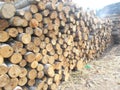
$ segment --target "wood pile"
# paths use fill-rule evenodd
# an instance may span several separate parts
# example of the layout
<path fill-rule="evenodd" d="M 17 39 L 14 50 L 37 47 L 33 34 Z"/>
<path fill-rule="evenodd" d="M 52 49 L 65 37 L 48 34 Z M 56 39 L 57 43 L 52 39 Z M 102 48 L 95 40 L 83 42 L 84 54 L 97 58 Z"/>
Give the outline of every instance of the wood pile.
<path fill-rule="evenodd" d="M 85 11 L 80 7 L 77 6 L 71 2 L 68 2 L 60 0 L 52 0 L 52 2 L 49 1 L 45 3 L 45 2 L 38 0 L 20 0 L 20 1 L 11 4 L 11 7 L 8 9 L 9 3 L 6 8 L 10 11 L 8 16 L 5 8 L 0 9 L 4 13 L 0 13 L 1 17 L 0 22 L 0 82 L 1 82 L 0 86 L 0 90 L 19 90 L 14 88 L 21 87 L 25 90 L 56 90 L 61 81 L 67 81 L 69 78 L 70 71 L 79 70 L 83 67 L 85 63 L 95 58 L 99 57 L 102 53 L 109 45 L 111 41 L 110 36 L 111 38 L 111 24 L 110 26 L 111 21 L 109 19 L 103 20 L 95 16 L 94 11 Z M 0 5 L 3 7 L 6 3 L 5 3 Z M 11 8 L 15 8 L 13 12 Z M 12 15 L 11 13 L 16 13 Z M 15 5 L 12 7 L 12 4 Z"/>
<path fill-rule="evenodd" d="M 112 27 L 113 25 L 112 30 L 112 35 L 113 43 L 115 44 L 119 44 L 120 42 L 120 15 L 109 15 L 111 16 L 107 16 L 111 19 L 112 23 Z"/>

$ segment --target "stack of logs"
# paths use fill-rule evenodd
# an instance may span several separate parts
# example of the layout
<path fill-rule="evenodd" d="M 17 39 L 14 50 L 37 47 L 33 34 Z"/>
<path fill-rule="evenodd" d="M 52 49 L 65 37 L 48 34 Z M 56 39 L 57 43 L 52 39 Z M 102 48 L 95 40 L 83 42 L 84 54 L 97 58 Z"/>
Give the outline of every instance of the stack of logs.
<path fill-rule="evenodd" d="M 11 12 L 7 13 L 12 16 L 13 14 L 13 18 L 8 16 L 6 11 L 3 11 L 3 15 L 1 12 L 0 27 L 0 90 L 12 90 L 16 87 L 19 86 L 23 88 L 23 90 L 56 90 L 61 81 L 68 80 L 70 71 L 79 70 L 83 67 L 85 63 L 97 57 L 109 46 L 111 34 L 111 28 L 110 24 L 111 22 L 109 19 L 103 20 L 95 16 L 94 11 L 85 11 L 71 2 L 67 2 L 60 0 L 52 0 L 52 2 L 48 2 L 44 3 L 43 1 L 37 0 L 29 0 L 20 0 L 19 2 L 13 3 L 15 7 L 14 11 L 15 15 Z M 6 8 L 11 11 L 11 7 L 4 7 Z M 2 7 L 5 3 L 0 5 Z"/>
<path fill-rule="evenodd" d="M 111 16 L 106 16 L 108 17 L 112 20 L 112 24 L 113 28 L 112 29 L 112 34 L 111 32 L 112 36 L 112 39 L 114 40 L 112 40 L 114 44 L 120 44 L 120 15 L 109 15 Z"/>

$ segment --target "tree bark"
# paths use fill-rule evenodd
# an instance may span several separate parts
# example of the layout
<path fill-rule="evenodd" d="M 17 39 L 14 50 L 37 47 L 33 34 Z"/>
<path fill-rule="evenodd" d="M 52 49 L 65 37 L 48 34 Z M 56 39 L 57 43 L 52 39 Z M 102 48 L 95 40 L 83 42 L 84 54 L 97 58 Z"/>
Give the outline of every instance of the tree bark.
<path fill-rule="evenodd" d="M 25 7 L 31 4 L 33 4 L 39 2 L 41 0 L 21 0 L 15 3 L 15 5 L 16 9 L 20 9 Z"/>

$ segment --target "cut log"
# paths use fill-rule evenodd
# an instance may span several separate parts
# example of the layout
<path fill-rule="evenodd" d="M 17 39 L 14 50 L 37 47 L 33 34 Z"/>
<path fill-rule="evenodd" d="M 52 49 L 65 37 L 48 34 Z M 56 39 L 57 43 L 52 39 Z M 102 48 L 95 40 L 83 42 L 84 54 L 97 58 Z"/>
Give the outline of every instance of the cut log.
<path fill-rule="evenodd" d="M 25 33 L 27 33 L 31 35 L 33 34 L 33 29 L 31 27 L 27 27 L 25 30 Z"/>
<path fill-rule="evenodd" d="M 46 37 L 45 40 L 46 44 L 49 44 L 50 40 L 50 38 Z"/>
<path fill-rule="evenodd" d="M 31 35 L 26 33 L 21 33 L 23 34 L 20 34 L 18 39 L 25 44 L 26 44 L 30 43 L 31 39 Z"/>
<path fill-rule="evenodd" d="M 21 70 L 20 66 L 16 65 L 12 65 L 9 70 L 8 73 L 10 77 L 15 78 L 19 76 L 21 72 Z"/>
<path fill-rule="evenodd" d="M 37 71 L 40 71 L 38 72 L 43 71 L 44 67 L 42 64 L 38 64 L 37 69 Z"/>
<path fill-rule="evenodd" d="M 35 5 L 31 5 L 30 7 L 30 11 L 34 14 L 38 12 L 38 7 Z"/>
<path fill-rule="evenodd" d="M 35 59 L 35 54 L 31 52 L 27 52 L 24 56 L 25 60 L 27 60 L 27 62 L 32 63 Z"/>
<path fill-rule="evenodd" d="M 42 80 L 38 81 L 36 87 L 37 85 L 37 90 L 41 90 L 42 89 L 44 85 L 44 81 L 40 81 Z"/>
<path fill-rule="evenodd" d="M 22 59 L 22 55 L 19 53 L 14 53 L 11 57 L 10 59 L 11 63 L 15 64 L 20 63 L 20 62 Z"/>
<path fill-rule="evenodd" d="M 43 21 L 41 22 L 39 22 L 39 27 L 42 28 L 43 28 Z"/>
<path fill-rule="evenodd" d="M 34 86 L 35 82 L 35 79 L 32 80 L 31 78 L 28 82 L 28 86 Z M 28 90 L 37 90 L 35 88 L 37 87 L 34 87 Z"/>
<path fill-rule="evenodd" d="M 52 11 L 54 12 L 50 12 L 50 19 L 56 19 L 58 15 L 56 11 Z"/>
<path fill-rule="evenodd" d="M 0 66 L 0 76 L 6 74 L 7 73 L 9 68 L 8 69 L 7 65 L 3 64 L 1 65 Z"/>
<path fill-rule="evenodd" d="M 1 19 L 0 22 L 0 30 L 4 30 L 9 26 L 9 22 L 7 20 L 3 19 Z"/>
<path fill-rule="evenodd" d="M 52 45 L 56 45 L 56 40 L 54 39 L 51 40 Z"/>
<path fill-rule="evenodd" d="M 48 78 L 47 80 L 47 84 L 50 85 L 53 83 L 53 78 Z"/>
<path fill-rule="evenodd" d="M 13 26 L 17 26 L 26 27 L 27 21 L 24 20 L 26 19 L 22 19 L 22 18 L 18 16 L 15 16 L 10 19 L 10 24 Z M 26 23 L 26 24 L 25 25 L 25 23 Z"/>
<path fill-rule="evenodd" d="M 43 16 L 47 17 L 49 14 L 50 13 L 48 9 L 45 9 L 42 13 Z"/>
<path fill-rule="evenodd" d="M 19 48 L 23 48 L 23 43 L 18 41 L 14 41 L 10 43 L 10 44 L 16 53 L 17 51 L 18 53 Z"/>
<path fill-rule="evenodd" d="M 48 90 L 48 86 L 49 85 L 45 84 L 44 83 L 43 90 Z"/>
<path fill-rule="evenodd" d="M 0 42 L 6 42 L 9 38 L 9 34 L 8 33 L 4 31 L 0 31 Z"/>
<path fill-rule="evenodd" d="M 34 30 L 34 34 L 39 37 L 41 36 L 43 31 L 41 30 L 43 29 L 37 28 Z"/>
<path fill-rule="evenodd" d="M 32 42 L 28 43 L 26 47 L 28 49 L 26 50 L 33 51 L 35 47 L 35 44 Z"/>
<path fill-rule="evenodd" d="M 59 83 L 60 85 L 60 75 L 59 74 L 55 74 L 54 79 L 54 81 L 58 87 Z"/>
<path fill-rule="evenodd" d="M 41 61 L 42 57 L 42 54 L 40 53 L 36 53 L 35 56 L 35 61 L 37 61 L 37 62 Z"/>
<path fill-rule="evenodd" d="M 39 22 L 41 22 L 43 18 L 42 14 L 38 13 L 35 13 L 34 18 Z"/>
<path fill-rule="evenodd" d="M 34 5 L 30 5 L 21 9 L 19 9 L 16 11 L 16 15 L 24 17 L 22 16 L 24 16 L 25 19 L 29 21 L 31 18 L 32 20 L 32 14 L 34 14 L 38 12 L 38 10 L 37 6 L 33 4 Z M 28 17 L 27 18 L 27 16 L 28 16 Z"/>
<path fill-rule="evenodd" d="M 37 78 L 42 79 L 44 76 L 44 72 L 43 71 L 39 71 L 37 74 Z"/>
<path fill-rule="evenodd" d="M 18 30 L 15 28 L 11 28 L 7 29 L 8 34 L 12 37 L 15 38 L 13 37 L 17 37 L 18 33 Z"/>
<path fill-rule="evenodd" d="M 58 11 L 62 11 L 63 9 L 63 3 L 61 2 L 57 3 L 56 6 Z"/>
<path fill-rule="evenodd" d="M 28 73 L 28 78 L 32 80 L 34 80 L 37 76 L 37 71 L 35 69 L 31 69 Z"/>
<path fill-rule="evenodd" d="M 57 85 L 54 83 L 48 87 L 50 88 L 48 89 L 52 90 L 56 90 L 57 89 Z"/>
<path fill-rule="evenodd" d="M 50 2 L 46 4 L 46 9 L 51 10 L 51 11 L 56 9 L 55 3 L 52 3 Z"/>
<path fill-rule="evenodd" d="M 49 17 L 44 17 L 43 20 L 44 24 L 48 24 L 52 22 L 51 21 Z"/>
<path fill-rule="evenodd" d="M 24 86 L 27 82 L 27 77 L 23 77 L 19 79 L 18 84 L 20 86 Z"/>
<path fill-rule="evenodd" d="M 19 27 L 17 28 L 18 32 L 19 33 L 23 33 L 23 28 Z"/>
<path fill-rule="evenodd" d="M 19 49 L 22 48 L 23 48 L 23 43 L 18 41 L 13 41 L 15 42 L 11 42 L 10 44 L 15 52 L 19 52 Z"/>
<path fill-rule="evenodd" d="M 27 69 L 23 68 L 21 68 L 21 74 L 20 72 L 19 77 L 21 77 L 21 78 L 26 76 L 27 74 Z"/>
<path fill-rule="evenodd" d="M 33 4 L 39 2 L 41 0 L 22 0 L 20 1 L 19 1 L 15 3 L 15 7 L 16 9 L 20 9 L 25 7 L 31 4 Z"/>
<path fill-rule="evenodd" d="M 59 54 L 54 54 L 55 61 L 56 60 L 57 60 L 59 56 L 57 55 Z"/>
<path fill-rule="evenodd" d="M 49 42 L 46 46 L 46 49 L 49 53 L 53 48 L 51 42 L 50 44 Z"/>
<path fill-rule="evenodd" d="M 22 67 L 25 67 L 27 65 L 27 61 L 25 60 L 21 60 L 23 61 L 20 61 L 19 65 Z"/>
<path fill-rule="evenodd" d="M 60 55 L 62 55 L 63 52 L 61 48 L 57 50 L 57 54 Z"/>
<path fill-rule="evenodd" d="M 20 55 L 25 55 L 27 51 L 26 48 L 19 48 L 18 53 L 22 54 Z M 17 51 L 16 50 L 16 52 L 17 52 Z"/>
<path fill-rule="evenodd" d="M 62 67 L 62 63 L 60 62 L 55 62 L 54 67 L 55 70 L 61 70 Z"/>
<path fill-rule="evenodd" d="M 23 21 L 22 27 L 27 27 L 28 25 L 28 21 L 26 19 L 22 19 Z"/>
<path fill-rule="evenodd" d="M 41 42 L 40 47 L 42 49 L 44 49 L 46 47 L 46 43 L 45 42 Z"/>
<path fill-rule="evenodd" d="M 59 44 L 62 45 L 63 45 L 63 41 L 64 42 L 62 38 L 61 37 L 58 41 Z"/>
<path fill-rule="evenodd" d="M 46 75 L 50 77 L 54 77 L 55 74 L 53 66 L 49 64 L 46 64 L 44 67 L 44 71 Z"/>
<path fill-rule="evenodd" d="M 4 87 L 6 85 L 10 82 L 10 79 L 8 75 L 6 74 L 4 74 L 0 76 L 0 83 L 1 81 L 0 87 Z"/>
<path fill-rule="evenodd" d="M 32 19 L 32 15 L 30 11 L 26 11 L 24 14 L 24 18 L 28 21 L 30 21 Z"/>
<path fill-rule="evenodd" d="M 13 48 L 7 44 L 4 44 L 0 46 L 0 51 L 1 57 L 2 55 L 5 59 L 6 58 L 10 57 L 13 53 Z"/>
<path fill-rule="evenodd" d="M 39 11 L 46 9 L 45 8 L 45 3 L 41 2 L 40 3 L 39 1 L 38 6 Z"/>
<path fill-rule="evenodd" d="M 37 28 L 39 24 L 38 25 L 38 21 L 35 19 L 31 19 L 29 25 L 29 26 L 33 28 Z"/>
<path fill-rule="evenodd" d="M 38 46 L 40 45 L 41 41 L 39 37 L 33 37 L 32 40 L 35 45 Z"/>
<path fill-rule="evenodd" d="M 43 33 L 40 37 L 40 39 L 42 42 L 45 38 L 45 35 Z"/>
<path fill-rule="evenodd" d="M 33 61 L 30 66 L 30 67 L 34 69 L 35 67 L 36 69 L 38 65 L 38 61 Z"/>
<path fill-rule="evenodd" d="M 55 60 L 54 56 L 49 56 L 48 64 L 49 63 L 50 64 L 54 64 Z"/>
<path fill-rule="evenodd" d="M 18 83 L 18 79 L 16 78 L 12 78 L 11 80 L 10 78 L 10 82 L 4 87 L 4 90 L 13 90 L 16 86 L 17 88 Z"/>
<path fill-rule="evenodd" d="M 45 53 L 41 61 L 42 64 L 47 64 L 49 59 L 49 56 Z M 45 49 L 44 48 L 44 50 L 45 50 Z"/>
<path fill-rule="evenodd" d="M 1 5 L 0 8 L 0 17 L 2 18 L 9 19 L 14 16 L 16 10 L 14 5 L 11 3 L 5 3 Z"/>
<path fill-rule="evenodd" d="M 33 50 L 34 53 L 38 53 L 40 50 L 40 48 L 36 46 Z"/>

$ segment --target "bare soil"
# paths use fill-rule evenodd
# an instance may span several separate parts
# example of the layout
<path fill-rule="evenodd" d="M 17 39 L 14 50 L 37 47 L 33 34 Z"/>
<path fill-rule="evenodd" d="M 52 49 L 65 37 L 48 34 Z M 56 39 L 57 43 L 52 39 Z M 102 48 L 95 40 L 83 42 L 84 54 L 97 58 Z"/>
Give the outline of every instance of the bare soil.
<path fill-rule="evenodd" d="M 89 63 L 90 68 L 89 69 L 85 68 L 84 67 L 81 71 L 73 72 L 72 72 L 70 76 L 70 80 L 68 82 L 64 82 L 60 85 L 58 90 L 120 90 L 120 45 L 116 45 L 118 46 L 114 46 L 108 50 L 99 58 Z"/>

